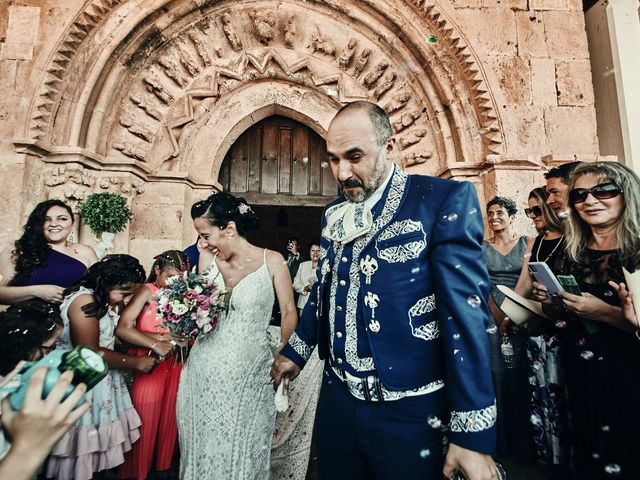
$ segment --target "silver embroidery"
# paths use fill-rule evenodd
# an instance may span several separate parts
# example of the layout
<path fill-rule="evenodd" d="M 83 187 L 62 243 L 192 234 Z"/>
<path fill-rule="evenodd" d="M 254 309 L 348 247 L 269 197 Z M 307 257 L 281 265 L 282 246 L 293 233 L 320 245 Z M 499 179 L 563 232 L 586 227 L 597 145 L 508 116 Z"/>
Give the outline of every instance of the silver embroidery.
<path fill-rule="evenodd" d="M 296 352 L 299 355 L 306 361 L 308 360 L 311 355 L 312 351 L 312 347 L 305 342 L 294 332 L 291 336 L 288 343 Z"/>
<path fill-rule="evenodd" d="M 359 358 L 357 350 L 357 324 L 356 319 L 358 304 L 358 293 L 360 289 L 360 272 L 358 260 L 363 250 L 384 226 L 392 219 L 400 204 L 408 177 L 406 173 L 396 170 L 392 177 L 387 197 L 381 213 L 375 220 L 371 230 L 366 234 L 356 239 L 353 245 L 352 261 L 350 265 L 349 275 L 350 281 L 347 297 L 345 320 L 345 356 L 347 363 L 357 371 L 363 372 L 376 370 L 372 357 Z M 335 293 L 337 286 L 337 278 L 332 283 L 331 298 L 335 298 Z M 333 311 L 329 319 L 334 319 Z M 336 261 L 342 256 L 337 254 Z"/>
<path fill-rule="evenodd" d="M 409 260 L 416 259 L 419 255 L 426 247 L 426 235 L 421 222 L 408 219 L 392 223 L 386 228 L 376 240 L 376 248 L 379 258 L 383 259 L 390 263 L 403 263 Z M 418 240 L 413 235 L 410 242 L 402 244 L 397 244 L 385 247 L 383 242 L 390 240 L 402 235 L 408 234 L 415 232 L 422 232 L 422 238 Z"/>
<path fill-rule="evenodd" d="M 497 411 L 495 401 L 494 404 L 483 409 L 467 411 L 451 411 L 451 418 L 449 427 L 452 432 L 480 432 L 489 429 L 495 424 L 497 416 Z"/>
<path fill-rule="evenodd" d="M 419 325 L 413 324 L 420 321 L 419 317 L 436 309 L 435 294 L 432 294 L 421 299 L 409 309 L 408 316 L 411 329 L 413 336 L 428 341 L 436 339 L 440 336 L 439 324 L 435 320 L 425 324 Z"/>
<path fill-rule="evenodd" d="M 367 400 L 364 391 L 366 383 L 370 401 L 380 401 L 379 393 L 375 383 L 380 381 L 374 376 L 370 376 L 363 378 L 356 377 L 344 372 L 346 378 L 343 377 L 341 373 L 332 366 L 332 368 L 337 377 L 343 381 L 352 395 L 361 400 Z M 417 396 L 431 393 L 440 389 L 444 386 L 444 380 L 436 380 L 426 385 L 413 389 L 401 391 L 390 391 L 380 383 L 380 390 L 382 394 L 382 400 L 387 401 L 397 400 L 406 397 Z"/>
<path fill-rule="evenodd" d="M 327 253 L 327 249 L 321 246 L 320 249 L 320 255 L 319 259 L 322 260 L 326 257 Z"/>

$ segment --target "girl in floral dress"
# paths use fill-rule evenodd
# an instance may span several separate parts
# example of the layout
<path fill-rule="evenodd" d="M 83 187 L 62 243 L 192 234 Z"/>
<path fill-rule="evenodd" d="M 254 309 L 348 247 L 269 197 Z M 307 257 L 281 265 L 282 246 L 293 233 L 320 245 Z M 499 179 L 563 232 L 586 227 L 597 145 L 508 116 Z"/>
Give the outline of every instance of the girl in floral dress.
<path fill-rule="evenodd" d="M 128 255 L 109 255 L 99 262 L 91 266 L 84 276 L 66 292 L 66 296 L 60 307 L 63 324 L 63 330 L 58 342 L 58 348 L 70 349 L 79 344 L 86 345 L 102 353 L 110 369 L 109 374 L 86 395 L 91 407 L 76 424 L 55 446 L 49 458 L 45 475 L 50 478 L 84 480 L 93 479 L 94 473 L 113 468 L 124 462 L 124 454 L 139 437 L 140 418 L 134 409 L 123 378 L 118 369 L 132 369 L 145 372 L 152 371 L 157 359 L 149 356 L 142 357 L 123 355 L 113 350 L 115 341 L 114 330 L 118 315 L 113 310 L 122 307 L 145 278 L 144 270 L 136 259 Z"/>

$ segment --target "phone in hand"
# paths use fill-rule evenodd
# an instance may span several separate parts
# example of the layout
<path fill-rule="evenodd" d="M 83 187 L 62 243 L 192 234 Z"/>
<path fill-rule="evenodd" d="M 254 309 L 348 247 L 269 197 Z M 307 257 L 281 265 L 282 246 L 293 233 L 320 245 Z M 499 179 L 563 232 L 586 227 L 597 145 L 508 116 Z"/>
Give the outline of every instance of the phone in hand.
<path fill-rule="evenodd" d="M 536 281 L 546 287 L 547 291 L 550 296 L 556 296 L 565 290 L 545 262 L 529 262 L 529 271 Z"/>
<path fill-rule="evenodd" d="M 557 275 L 557 279 L 560 284 L 566 292 L 576 295 L 581 296 L 581 290 L 574 276 L 572 275 Z"/>

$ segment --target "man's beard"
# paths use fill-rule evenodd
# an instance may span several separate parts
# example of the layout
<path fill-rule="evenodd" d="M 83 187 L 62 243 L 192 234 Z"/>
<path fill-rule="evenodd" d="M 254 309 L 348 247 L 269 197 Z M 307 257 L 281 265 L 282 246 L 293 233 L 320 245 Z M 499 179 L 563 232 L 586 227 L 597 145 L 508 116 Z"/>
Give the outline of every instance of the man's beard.
<path fill-rule="evenodd" d="M 365 187 L 362 181 L 355 179 L 351 179 L 338 183 L 343 190 L 343 193 L 347 200 L 354 203 L 359 203 L 363 202 L 370 197 L 382 183 L 385 170 L 386 155 L 384 149 L 381 149 L 374 166 L 374 170 L 368 180 L 368 186 Z M 358 187 L 362 188 L 362 191 L 354 195 L 350 195 L 344 191 L 344 187 Z"/>

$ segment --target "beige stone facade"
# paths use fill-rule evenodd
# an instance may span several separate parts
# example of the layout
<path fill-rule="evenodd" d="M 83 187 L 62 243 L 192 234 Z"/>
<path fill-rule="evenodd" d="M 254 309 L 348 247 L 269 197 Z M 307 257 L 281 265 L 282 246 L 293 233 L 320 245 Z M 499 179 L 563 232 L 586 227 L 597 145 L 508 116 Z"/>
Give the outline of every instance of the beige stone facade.
<path fill-rule="evenodd" d="M 293 119 L 323 137 L 334 112 L 345 102 L 366 98 L 379 103 L 390 114 L 401 150 L 401 164 L 407 171 L 470 180 L 477 186 L 482 201 L 496 194 L 509 195 L 524 204 L 528 190 L 542 183 L 542 173 L 549 164 L 573 159 L 596 160 L 598 152 L 593 92 L 581 1 L 577 0 L 295 0 L 273 1 L 152 0 L 33 0 L 0 2 L 0 198 L 2 202 L 0 243 L 5 245 L 16 237 L 25 217 L 37 201 L 56 197 L 75 205 L 91 192 L 112 191 L 129 197 L 135 217 L 128 230 L 117 236 L 117 248 L 147 260 L 153 252 L 189 244 L 194 236 L 188 212 L 192 202 L 221 187 L 217 178 L 234 142 L 251 126 L 272 115 Z M 294 203 L 305 204 L 305 195 L 276 191 Z M 81 240 L 90 241 L 89 231 L 80 230 Z"/>

